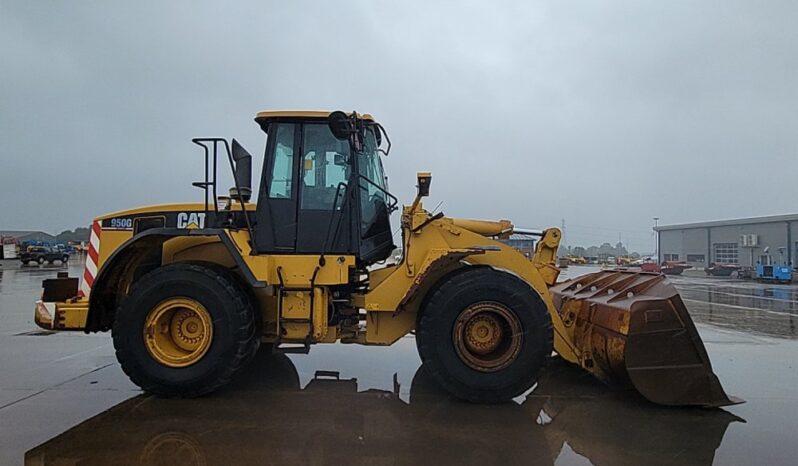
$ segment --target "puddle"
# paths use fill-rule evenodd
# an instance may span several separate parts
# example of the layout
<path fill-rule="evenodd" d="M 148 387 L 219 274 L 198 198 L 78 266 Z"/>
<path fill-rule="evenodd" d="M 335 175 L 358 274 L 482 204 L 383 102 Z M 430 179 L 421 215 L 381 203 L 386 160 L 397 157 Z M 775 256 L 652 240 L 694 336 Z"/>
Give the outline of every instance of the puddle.
<path fill-rule="evenodd" d="M 359 388 L 358 380 L 322 372 L 302 386 L 299 368 L 286 356 L 262 354 L 231 386 L 213 396 L 195 400 L 179 400 L 140 396 L 129 400 L 24 453 L 26 464 L 69 462 L 84 464 L 431 464 L 568 464 L 579 456 L 595 464 L 711 464 L 728 426 L 743 420 L 723 410 L 659 408 L 628 393 L 611 392 L 571 366 L 556 363 L 522 404 L 476 405 L 454 400 L 437 388 L 420 366 L 409 385 L 409 400 L 403 400 L 394 379 L 392 390 Z"/>
<path fill-rule="evenodd" d="M 795 433 L 798 429 L 797 397 L 798 373 L 793 287 L 688 277 L 672 280 L 682 293 L 705 342 L 713 366 L 727 392 L 748 402 L 721 410 L 665 408 L 648 403 L 632 393 L 611 391 L 575 367 L 553 363 L 531 393 L 509 404 L 486 406 L 465 403 L 449 398 L 426 379 L 412 337 L 403 338 L 392 347 L 364 347 L 353 345 L 317 345 L 306 355 L 261 355 L 226 390 L 195 400 L 161 399 L 139 394 L 116 365 L 109 334 L 68 334 L 70 338 L 20 338 L 51 334 L 37 329 L 32 321 L 32 303 L 40 293 L 40 281 L 64 269 L 24 270 L 7 267 L 0 278 L 0 359 L 4 375 L 0 381 L 0 402 L 13 404 L 0 412 L 0 463 L 69 464 L 529 464 L 790 464 L 798 454 Z M 593 271 L 587 267 L 571 267 L 568 273 L 574 276 Z M 80 264 L 70 264 L 70 276 L 80 274 Z"/>

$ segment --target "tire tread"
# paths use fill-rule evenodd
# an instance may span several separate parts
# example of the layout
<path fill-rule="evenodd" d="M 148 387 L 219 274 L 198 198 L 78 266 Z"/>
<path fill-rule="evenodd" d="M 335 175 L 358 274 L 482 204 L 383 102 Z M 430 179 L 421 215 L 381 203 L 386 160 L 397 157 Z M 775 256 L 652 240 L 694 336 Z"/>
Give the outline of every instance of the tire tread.
<path fill-rule="evenodd" d="M 502 281 L 511 280 L 517 282 L 514 292 L 506 298 L 515 301 L 525 298 L 524 294 L 534 293 L 536 299 L 540 299 L 531 287 L 518 277 L 486 267 L 471 267 L 447 277 L 438 287 L 432 290 L 422 309 L 422 314 L 419 320 L 416 337 L 419 354 L 429 375 L 451 394 L 460 399 L 476 403 L 494 403 L 507 401 L 529 389 L 537 380 L 542 370 L 548 362 L 553 344 L 553 328 L 551 317 L 541 299 L 540 304 L 545 311 L 539 316 L 542 320 L 540 327 L 543 331 L 544 341 L 540 342 L 541 353 L 535 356 L 544 359 L 536 363 L 538 369 L 524 379 L 519 381 L 513 385 L 500 390 L 479 390 L 452 380 L 436 356 L 436 348 L 441 342 L 435 340 L 432 332 L 442 315 L 447 311 L 442 305 L 442 301 L 462 289 L 491 288 L 491 283 L 495 284 L 497 280 Z"/>
<path fill-rule="evenodd" d="M 251 300 L 245 288 L 229 270 L 215 264 L 192 262 L 182 262 L 163 266 L 148 273 L 134 284 L 129 294 L 123 298 L 117 310 L 112 332 L 116 356 L 125 374 L 137 385 L 147 392 L 166 397 L 197 397 L 213 392 L 228 383 L 233 375 L 245 365 L 257 351 L 259 337 L 256 333 L 255 311 Z M 235 339 L 235 354 L 231 362 L 211 380 L 190 388 L 170 386 L 153 382 L 144 375 L 143 370 L 122 344 L 118 336 L 127 330 L 125 316 L 130 315 L 129 308 L 133 296 L 150 282 L 156 282 L 179 272 L 196 273 L 212 279 L 220 286 L 233 302 L 233 308 L 238 310 L 238 320 L 242 324 L 234 331 Z"/>

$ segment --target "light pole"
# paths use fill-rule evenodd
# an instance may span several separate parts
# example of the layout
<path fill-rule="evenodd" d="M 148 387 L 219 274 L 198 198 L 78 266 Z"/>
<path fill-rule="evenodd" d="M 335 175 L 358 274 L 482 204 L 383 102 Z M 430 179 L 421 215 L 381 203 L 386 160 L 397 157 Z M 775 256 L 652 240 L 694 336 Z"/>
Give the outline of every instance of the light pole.
<path fill-rule="evenodd" d="M 659 234 L 657 230 L 656 232 L 656 229 L 658 225 L 658 221 L 660 218 L 656 216 L 652 218 L 654 222 L 654 233 L 655 239 L 654 243 L 655 247 L 655 253 L 657 257 L 657 264 L 661 263 L 660 257 L 659 246 Z"/>

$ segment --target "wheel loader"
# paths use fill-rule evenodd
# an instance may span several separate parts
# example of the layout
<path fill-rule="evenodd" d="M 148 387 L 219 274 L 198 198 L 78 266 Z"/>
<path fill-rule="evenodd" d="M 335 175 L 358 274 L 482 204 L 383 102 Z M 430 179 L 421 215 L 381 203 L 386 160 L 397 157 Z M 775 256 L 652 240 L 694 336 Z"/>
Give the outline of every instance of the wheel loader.
<path fill-rule="evenodd" d="M 674 287 L 660 274 L 603 271 L 558 283 L 557 250 L 561 236 L 559 229 L 520 230 L 507 220 L 490 221 L 454 218 L 425 210 L 421 200 L 430 193 L 431 174 L 419 172 L 415 200 L 401 208 L 401 257 L 395 261 L 391 213 L 399 209 L 399 201 L 389 192 L 382 162 L 392 146 L 386 130 L 370 115 L 355 112 L 275 111 L 258 113 L 255 120 L 266 135 L 265 159 L 254 203 L 251 171 L 252 157 L 235 139 L 194 138 L 204 155 L 205 177 L 193 184 L 205 192 L 199 203 L 154 205 L 111 213 L 94 219 L 83 279 L 65 276 L 44 280 L 42 298 L 35 305 L 35 323 L 48 330 L 110 331 L 120 365 L 131 380 L 147 392 L 164 396 L 192 397 L 207 394 L 226 384 L 264 346 L 277 353 L 307 352 L 312 344 L 333 342 L 385 346 L 413 333 L 421 359 L 433 379 L 455 397 L 472 402 L 489 403 L 507 401 L 531 389 L 554 353 L 612 386 L 633 388 L 650 401 L 666 405 L 724 406 L 740 401 L 726 395 L 710 365 L 708 355 L 685 306 Z M 501 241 L 516 232 L 539 236 L 531 259 Z M 221 196 L 216 189 L 219 158 L 230 166 L 234 186 Z"/>

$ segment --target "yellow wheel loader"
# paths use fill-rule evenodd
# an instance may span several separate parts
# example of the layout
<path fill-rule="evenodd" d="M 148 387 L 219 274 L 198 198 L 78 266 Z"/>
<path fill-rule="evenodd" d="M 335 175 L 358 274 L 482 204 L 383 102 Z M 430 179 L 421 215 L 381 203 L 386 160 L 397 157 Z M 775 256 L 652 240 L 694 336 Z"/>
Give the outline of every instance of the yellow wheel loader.
<path fill-rule="evenodd" d="M 341 342 L 368 345 L 389 345 L 414 332 L 419 353 L 433 379 L 456 397 L 475 402 L 501 402 L 520 395 L 535 384 L 553 352 L 609 384 L 636 388 L 647 400 L 666 405 L 720 406 L 738 402 L 725 394 L 711 368 L 707 353 L 680 297 L 662 275 L 605 271 L 557 284 L 556 254 L 561 232 L 555 228 L 539 231 L 516 229 L 511 222 L 458 219 L 425 211 L 420 200 L 429 194 L 431 174 L 419 172 L 416 199 L 401 210 L 402 253 L 398 262 L 388 261 L 396 248 L 389 217 L 400 205 L 389 192 L 381 160 L 391 149 L 386 130 L 371 115 L 337 112 L 261 112 L 254 119 L 267 136 L 262 176 L 256 202 L 252 202 L 251 156 L 238 142 L 217 138 L 193 139 L 204 151 L 206 178 L 193 184 L 206 193 L 201 203 L 157 205 L 117 212 L 94 219 L 83 280 L 64 276 L 44 281 L 42 300 L 36 303 L 35 320 L 43 328 L 56 330 L 111 331 L 118 361 L 130 379 L 146 391 L 165 396 L 200 396 L 221 387 L 252 358 L 261 344 L 276 352 L 307 352 L 312 344 Z M 531 260 L 501 241 L 515 232 L 540 236 Z M 217 159 L 227 159 L 235 184 L 225 196 L 217 194 Z"/>

